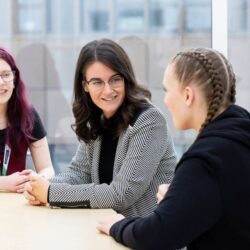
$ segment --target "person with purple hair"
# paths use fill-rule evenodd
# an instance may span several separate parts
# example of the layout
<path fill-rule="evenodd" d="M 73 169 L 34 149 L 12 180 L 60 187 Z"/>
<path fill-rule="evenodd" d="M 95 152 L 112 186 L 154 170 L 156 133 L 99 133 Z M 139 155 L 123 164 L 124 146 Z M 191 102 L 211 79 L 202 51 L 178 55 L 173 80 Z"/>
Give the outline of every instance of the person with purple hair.
<path fill-rule="evenodd" d="M 38 114 L 34 108 L 30 103 L 27 96 L 27 91 L 19 70 L 12 55 L 2 48 L 0 48 L 0 190 L 22 193 L 24 191 L 24 187 L 32 170 L 26 170 L 26 160 L 27 150 L 30 150 L 35 169 L 39 174 L 46 178 L 50 178 L 55 174 L 52 165 L 45 130 Z"/>

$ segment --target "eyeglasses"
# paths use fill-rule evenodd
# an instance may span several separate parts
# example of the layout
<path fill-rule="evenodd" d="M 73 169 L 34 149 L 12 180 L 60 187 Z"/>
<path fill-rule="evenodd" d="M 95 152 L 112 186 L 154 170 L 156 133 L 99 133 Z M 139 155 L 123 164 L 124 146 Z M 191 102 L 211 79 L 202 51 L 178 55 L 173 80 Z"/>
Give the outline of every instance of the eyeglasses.
<path fill-rule="evenodd" d="M 124 84 L 124 78 L 120 75 L 119 74 L 112 76 L 107 82 L 111 88 L 115 88 L 120 87 Z M 95 78 L 93 78 L 88 81 L 83 81 L 83 82 L 87 83 L 90 87 L 94 89 L 99 90 L 103 89 L 105 85 L 105 81 L 101 80 L 103 79 Z"/>
<path fill-rule="evenodd" d="M 9 70 L 11 71 L 5 71 L 0 74 L 0 77 L 4 83 L 9 83 L 13 81 L 15 77 L 15 71 L 13 70 Z"/>

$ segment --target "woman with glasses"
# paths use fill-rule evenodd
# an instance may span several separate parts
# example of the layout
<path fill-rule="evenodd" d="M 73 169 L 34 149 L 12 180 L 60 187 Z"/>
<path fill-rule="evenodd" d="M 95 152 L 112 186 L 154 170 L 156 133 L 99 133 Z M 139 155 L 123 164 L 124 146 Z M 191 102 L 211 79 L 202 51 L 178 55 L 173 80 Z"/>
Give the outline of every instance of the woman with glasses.
<path fill-rule="evenodd" d="M 138 84 L 130 61 L 124 50 L 116 43 L 110 40 L 104 39 L 97 41 L 92 41 L 82 48 L 76 67 L 74 84 L 73 111 L 75 118 L 74 130 L 80 142 L 77 152 L 66 172 L 59 174 L 49 182 L 35 175 L 30 177 L 31 182 L 24 194 L 31 204 L 44 204 L 48 203 L 52 206 L 67 207 L 112 208 L 126 216 L 133 215 L 145 216 L 151 213 L 156 206 L 156 193 L 159 184 L 171 182 L 176 161 L 171 137 L 170 137 L 165 118 L 158 109 L 150 103 L 150 92 Z"/>
<path fill-rule="evenodd" d="M 54 176 L 54 170 L 53 170 L 46 138 L 46 133 L 38 115 L 34 108 L 32 107 L 27 98 L 26 88 L 22 79 L 21 78 L 19 70 L 12 56 L 5 50 L 0 47 L 0 190 L 15 192 L 23 192 L 25 184 L 28 180 L 28 175 L 33 171 L 29 170 L 25 170 L 26 164 L 26 158 L 27 150 L 29 149 L 37 172 L 44 177 L 48 178 Z"/>

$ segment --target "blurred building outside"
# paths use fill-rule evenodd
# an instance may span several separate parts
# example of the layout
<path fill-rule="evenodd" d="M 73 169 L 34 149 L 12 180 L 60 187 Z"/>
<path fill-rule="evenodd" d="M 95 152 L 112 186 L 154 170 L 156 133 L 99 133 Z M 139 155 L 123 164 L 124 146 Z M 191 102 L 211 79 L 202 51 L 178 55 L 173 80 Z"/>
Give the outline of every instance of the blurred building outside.
<path fill-rule="evenodd" d="M 112 39 L 117 42 L 126 50 L 130 57 L 139 81 L 152 91 L 153 103 L 159 107 L 166 116 L 174 141 L 176 150 L 179 156 L 184 152 L 193 140 L 195 135 L 192 131 L 183 132 L 177 131 L 174 127 L 169 113 L 163 102 L 164 92 L 162 86 L 163 73 L 169 59 L 181 49 L 193 47 L 212 47 L 212 5 L 217 1 L 207 0 L 0 0 L 0 45 L 12 52 L 16 59 L 28 88 L 30 99 L 39 113 L 47 131 L 53 162 L 57 172 L 61 171 L 70 161 L 75 152 L 78 141 L 70 126 L 74 121 L 71 109 L 71 102 L 76 61 L 81 48 L 88 42 L 95 39 L 106 38 Z M 237 77 L 237 103 L 250 110 L 250 76 L 248 68 L 250 57 L 250 0 L 227 0 L 228 49 L 227 54 L 234 67 Z"/>

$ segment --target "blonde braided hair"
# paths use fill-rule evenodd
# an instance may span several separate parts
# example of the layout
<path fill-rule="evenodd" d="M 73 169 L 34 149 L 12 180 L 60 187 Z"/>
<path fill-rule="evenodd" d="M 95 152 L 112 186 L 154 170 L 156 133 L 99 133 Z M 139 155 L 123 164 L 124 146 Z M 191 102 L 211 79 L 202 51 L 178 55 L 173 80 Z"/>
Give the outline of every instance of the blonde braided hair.
<path fill-rule="evenodd" d="M 179 81 L 183 87 L 187 86 L 190 82 L 194 82 L 202 87 L 204 93 L 207 101 L 208 108 L 206 118 L 201 126 L 200 131 L 204 129 L 215 117 L 219 110 L 223 105 L 227 106 L 231 103 L 235 103 L 235 76 L 230 63 L 228 61 L 221 53 L 212 49 L 204 48 L 199 48 L 197 49 L 184 51 L 179 53 L 173 58 L 172 62 L 174 63 L 176 76 Z"/>

